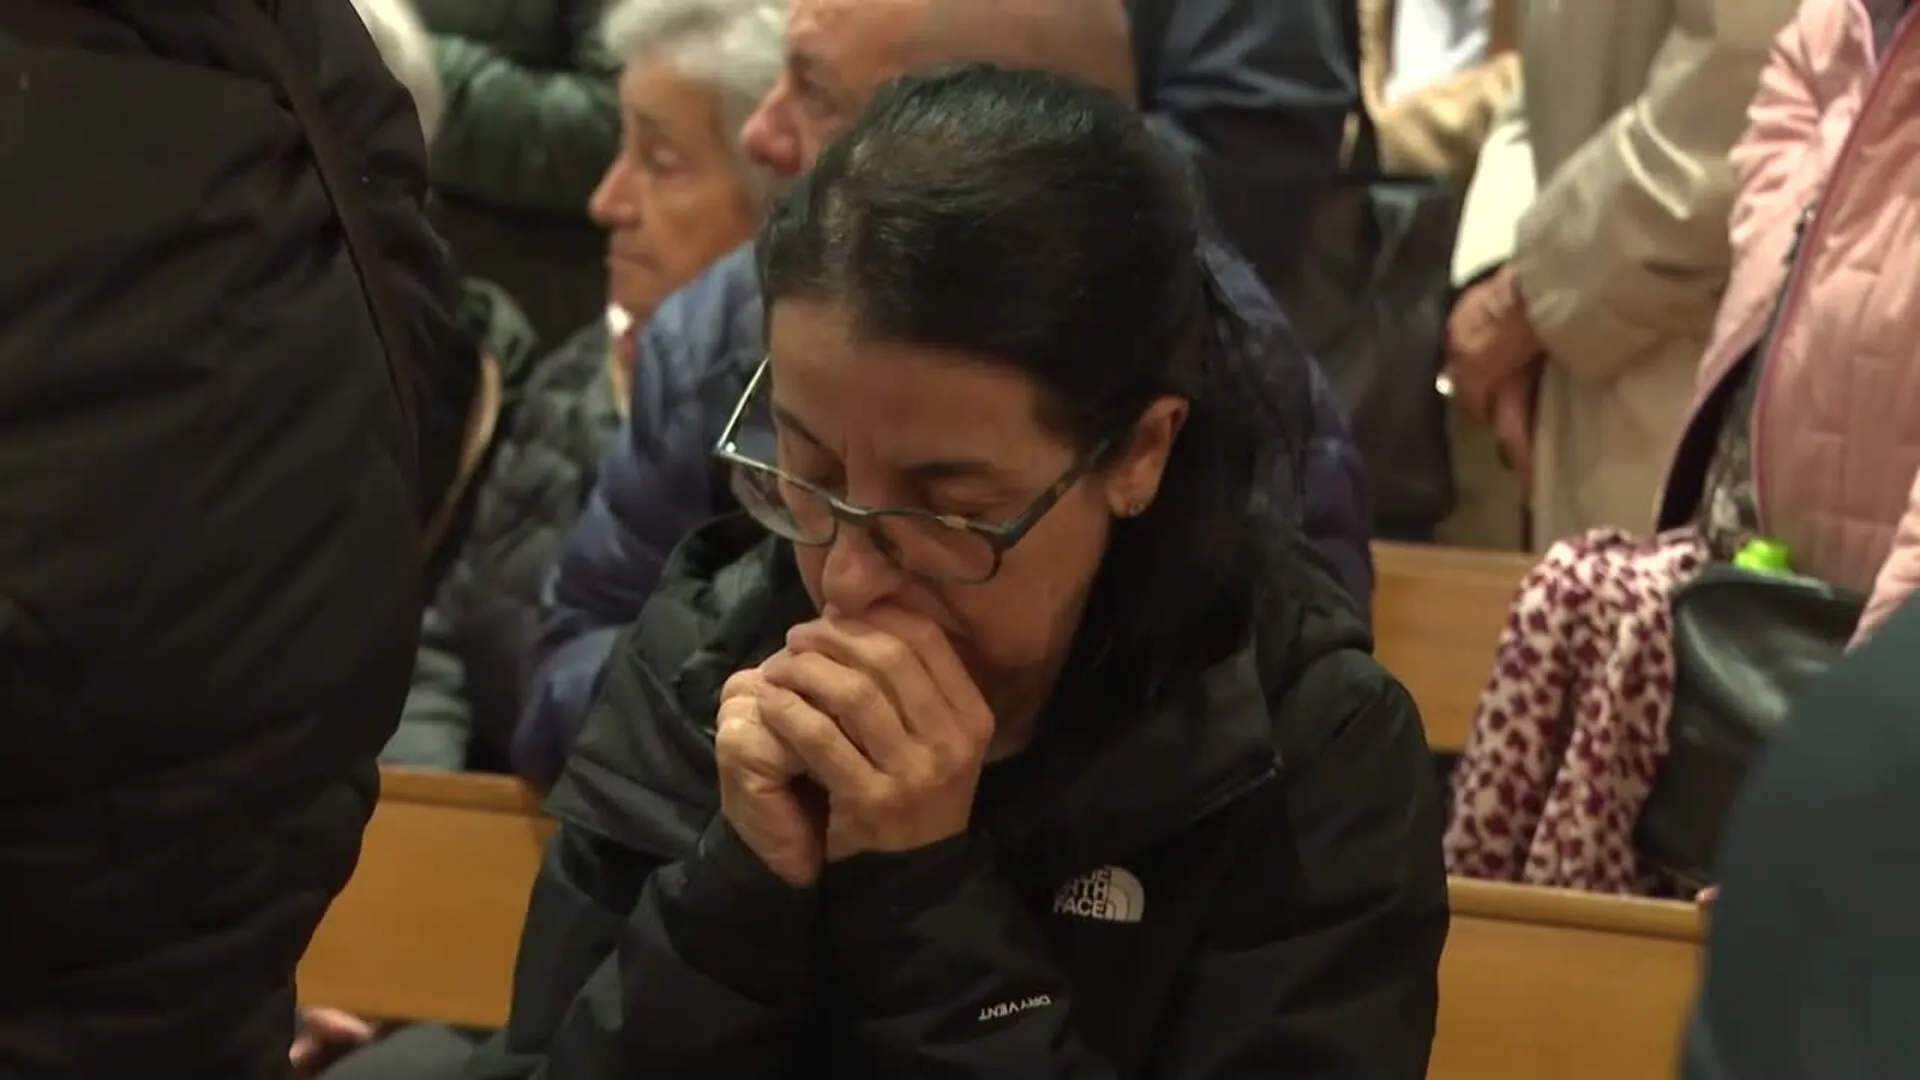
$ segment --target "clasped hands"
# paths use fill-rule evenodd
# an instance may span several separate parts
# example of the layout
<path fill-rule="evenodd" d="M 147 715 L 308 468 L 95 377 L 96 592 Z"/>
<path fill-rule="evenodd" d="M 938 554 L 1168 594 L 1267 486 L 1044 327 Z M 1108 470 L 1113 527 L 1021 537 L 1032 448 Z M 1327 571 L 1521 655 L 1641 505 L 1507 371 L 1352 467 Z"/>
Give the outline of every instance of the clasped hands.
<path fill-rule="evenodd" d="M 722 813 L 743 842 L 781 879 L 799 888 L 814 884 L 825 864 L 867 852 L 904 852 L 924 847 L 965 832 L 994 724 L 991 711 L 942 630 L 928 621 L 896 610 L 880 610 L 861 620 L 818 619 L 790 629 L 784 648 L 756 668 L 735 673 L 722 688 L 715 735 Z"/>
<path fill-rule="evenodd" d="M 1446 331 L 1446 376 L 1451 384 L 1453 401 L 1472 419 L 1490 428 L 1509 464 L 1530 486 L 1532 464 L 1534 396 L 1539 375 L 1541 347 L 1512 267 L 1505 266 L 1462 292 L 1449 315 Z"/>

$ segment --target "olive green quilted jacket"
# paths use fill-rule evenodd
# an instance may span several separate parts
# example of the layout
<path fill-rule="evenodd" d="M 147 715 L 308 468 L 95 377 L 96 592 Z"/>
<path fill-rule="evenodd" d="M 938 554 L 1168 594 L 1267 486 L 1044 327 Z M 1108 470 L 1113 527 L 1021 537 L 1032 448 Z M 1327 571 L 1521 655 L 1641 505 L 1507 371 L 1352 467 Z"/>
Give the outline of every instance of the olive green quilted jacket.
<path fill-rule="evenodd" d="M 605 303 L 603 238 L 586 216 L 587 200 L 618 147 L 617 63 L 600 47 L 597 32 L 601 0 L 415 0 L 432 36 L 449 108 L 433 149 L 433 179 L 438 197 L 436 219 L 465 272 L 496 282 L 516 299 L 543 338 L 559 341 L 601 314 Z"/>

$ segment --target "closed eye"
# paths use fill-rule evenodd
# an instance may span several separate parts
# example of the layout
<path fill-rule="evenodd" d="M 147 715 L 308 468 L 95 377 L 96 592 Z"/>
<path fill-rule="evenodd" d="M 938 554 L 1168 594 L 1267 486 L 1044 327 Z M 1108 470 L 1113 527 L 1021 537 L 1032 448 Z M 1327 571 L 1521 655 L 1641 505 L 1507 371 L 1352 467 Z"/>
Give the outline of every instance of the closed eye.
<path fill-rule="evenodd" d="M 956 517 L 987 524 L 997 523 L 1008 514 L 1007 510 L 1008 504 L 1005 499 L 975 495 L 952 495 L 933 493 L 921 500 L 922 508 L 939 515 Z"/>

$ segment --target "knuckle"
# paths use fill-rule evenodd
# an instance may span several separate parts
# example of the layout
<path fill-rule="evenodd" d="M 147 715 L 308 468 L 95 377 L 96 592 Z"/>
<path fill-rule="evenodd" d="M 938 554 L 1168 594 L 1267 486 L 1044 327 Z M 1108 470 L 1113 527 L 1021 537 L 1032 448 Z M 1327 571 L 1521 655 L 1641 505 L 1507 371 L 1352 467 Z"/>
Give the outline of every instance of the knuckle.
<path fill-rule="evenodd" d="M 956 780 L 969 773 L 975 771 L 980 757 L 976 747 L 969 742 L 952 746 L 948 751 L 940 756 L 938 764 L 940 782 L 946 782 Z"/>
<path fill-rule="evenodd" d="M 904 787 L 923 789 L 939 785 L 955 770 L 950 764 L 943 760 L 943 755 L 936 749 L 927 749 L 913 754 L 907 758 L 901 769 L 901 780 Z"/>
<path fill-rule="evenodd" d="M 743 727 L 757 722 L 759 710 L 757 702 L 749 699 L 738 699 L 723 703 L 717 713 L 715 726 L 716 743 L 729 737 L 738 737 Z"/>
<path fill-rule="evenodd" d="M 934 745 L 942 761 L 956 768 L 964 768 L 977 758 L 985 746 L 991 741 L 993 724 L 990 718 L 984 720 L 971 713 L 962 713 L 956 720 L 951 729 L 943 734 Z"/>
<path fill-rule="evenodd" d="M 764 743 L 766 732 L 761 722 L 758 708 L 750 704 L 744 708 L 723 710 L 719 717 L 715 732 L 715 746 L 717 754 L 741 754 L 751 752 Z"/>
<path fill-rule="evenodd" d="M 888 707 L 888 700 L 877 684 L 871 679 L 862 677 L 853 682 L 848 690 L 848 706 L 861 713 L 872 713 Z"/>
<path fill-rule="evenodd" d="M 739 722 L 723 722 L 716 733 L 715 742 L 715 756 L 717 764 L 723 768 L 738 763 L 748 755 L 750 747 L 749 739 Z"/>
<path fill-rule="evenodd" d="M 917 636 L 918 628 L 900 625 L 894 633 L 874 636 L 869 647 L 873 650 L 874 662 L 888 669 L 898 668 L 913 659 L 913 652 L 905 638 Z"/>
<path fill-rule="evenodd" d="M 759 715 L 777 721 L 790 719 L 797 714 L 796 703 L 800 700 L 795 693 L 779 686 L 768 686 L 758 700 Z"/>
<path fill-rule="evenodd" d="M 908 808 L 906 794 L 907 786 L 896 781 L 879 780 L 861 789 L 855 796 L 856 803 L 862 811 L 870 815 L 891 818 L 901 816 Z"/>
<path fill-rule="evenodd" d="M 795 661 L 795 654 L 782 649 L 765 660 L 752 672 L 757 681 L 755 685 L 764 685 L 767 680 L 779 678 L 790 673 Z"/>
<path fill-rule="evenodd" d="M 734 673 L 723 683 L 720 693 L 720 698 L 723 703 L 745 697 L 751 697 L 763 683 L 764 679 L 760 671 L 755 669 L 745 669 Z"/>
<path fill-rule="evenodd" d="M 794 693 L 781 688 L 771 688 L 764 703 L 765 709 L 764 716 L 771 729 L 778 732 L 779 736 L 799 745 L 812 746 L 819 744 L 822 734 L 812 709 L 804 706 L 804 700 Z"/>

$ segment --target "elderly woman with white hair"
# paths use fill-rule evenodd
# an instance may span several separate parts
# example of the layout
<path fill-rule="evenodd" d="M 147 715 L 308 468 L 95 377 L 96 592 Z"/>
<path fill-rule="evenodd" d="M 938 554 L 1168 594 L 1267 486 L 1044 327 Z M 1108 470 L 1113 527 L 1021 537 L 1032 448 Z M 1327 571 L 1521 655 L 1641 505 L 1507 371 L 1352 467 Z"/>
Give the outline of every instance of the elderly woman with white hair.
<path fill-rule="evenodd" d="M 520 703 L 543 577 L 592 486 L 600 451 L 626 415 L 627 370 L 635 337 L 663 298 L 754 234 L 772 182 L 738 152 L 735 134 L 780 71 L 785 0 L 621 0 L 610 7 L 601 26 L 605 45 L 624 62 L 620 82 L 621 145 L 587 207 L 607 233 L 608 316 L 587 326 L 537 364 L 522 388 L 489 372 L 469 426 L 469 452 L 478 480 L 463 544 L 424 615 L 414 680 L 398 731 L 382 757 L 388 763 L 449 770 L 503 767 Z M 454 1077 L 469 1045 L 463 1033 L 417 1025 L 350 1054 L 326 1072 L 330 1080 Z M 396 77 L 412 92 L 430 141 L 442 94 L 407 0 L 355 0 Z M 298 1056 L 309 1069 L 332 1046 L 366 1041 L 373 1029 L 335 1011 L 310 1010 Z"/>

